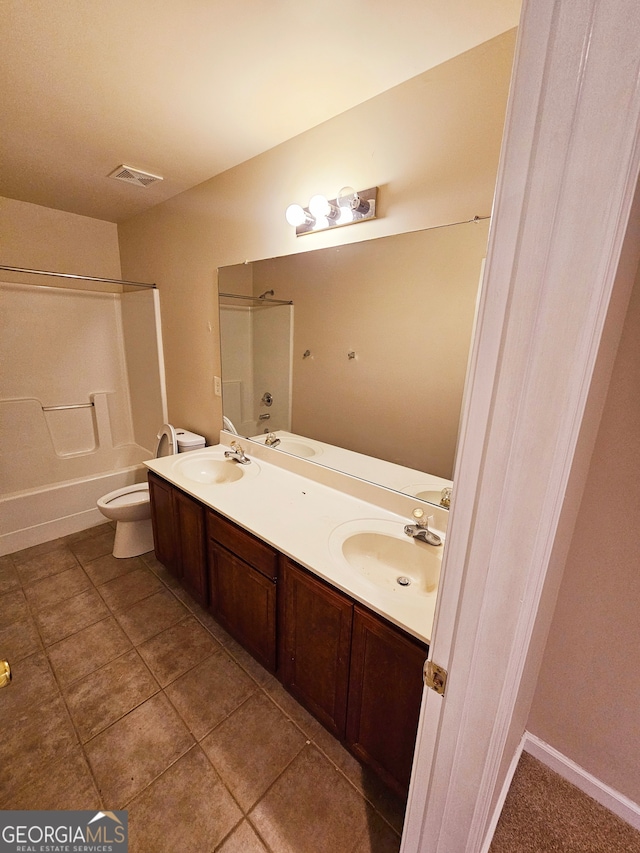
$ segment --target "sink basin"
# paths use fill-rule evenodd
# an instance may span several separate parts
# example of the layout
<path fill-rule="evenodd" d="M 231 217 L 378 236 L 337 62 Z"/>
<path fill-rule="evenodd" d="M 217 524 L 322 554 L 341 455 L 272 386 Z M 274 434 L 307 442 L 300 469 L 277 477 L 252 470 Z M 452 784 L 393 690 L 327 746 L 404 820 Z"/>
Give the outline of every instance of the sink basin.
<path fill-rule="evenodd" d="M 207 485 L 217 485 L 230 484 L 255 475 L 259 472 L 259 465 L 253 460 L 246 466 L 224 456 L 224 450 L 229 449 L 225 447 L 220 450 L 214 447 L 210 450 L 190 452 L 183 458 L 178 458 L 173 466 L 175 473 L 191 481 Z"/>
<path fill-rule="evenodd" d="M 309 458 L 322 454 L 321 448 L 315 447 L 309 443 L 295 438 L 282 437 L 277 448 L 287 453 L 304 458 Z"/>
<path fill-rule="evenodd" d="M 412 495 L 421 500 L 423 500 L 436 505 L 441 506 L 441 499 L 444 486 L 431 486 L 424 484 L 426 485 L 410 485 L 399 490 L 403 492 Z"/>
<path fill-rule="evenodd" d="M 405 536 L 402 523 L 390 521 L 370 520 L 345 523 L 336 528 L 331 536 L 329 545 L 332 555 L 351 571 L 355 572 L 368 582 L 389 593 L 408 596 L 433 594 L 438 587 L 443 547 L 431 545 Z"/>

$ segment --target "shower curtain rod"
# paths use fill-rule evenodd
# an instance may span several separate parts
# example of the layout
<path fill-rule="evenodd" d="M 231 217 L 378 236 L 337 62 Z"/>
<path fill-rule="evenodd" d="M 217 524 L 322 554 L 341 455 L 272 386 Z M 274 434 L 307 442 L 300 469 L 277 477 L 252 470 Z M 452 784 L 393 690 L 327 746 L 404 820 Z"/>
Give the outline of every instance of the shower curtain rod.
<path fill-rule="evenodd" d="M 22 273 L 52 276 L 71 279 L 134 286 L 156 289 L 156 284 L 145 283 L 139 282 L 81 275 L 69 274 L 57 272 L 0 265 L 0 270 Z"/>
<path fill-rule="evenodd" d="M 288 305 L 293 305 L 293 300 L 282 300 L 265 297 L 241 295 L 240 294 L 224 293 L 219 293 L 219 297 L 224 297 L 255 301 L 262 303 L 266 303 Z"/>

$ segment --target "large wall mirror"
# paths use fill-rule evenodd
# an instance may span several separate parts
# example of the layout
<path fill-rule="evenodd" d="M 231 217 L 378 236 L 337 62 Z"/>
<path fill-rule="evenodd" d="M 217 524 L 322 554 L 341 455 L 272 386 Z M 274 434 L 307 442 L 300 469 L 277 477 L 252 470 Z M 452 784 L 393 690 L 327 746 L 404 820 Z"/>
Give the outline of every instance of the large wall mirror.
<path fill-rule="evenodd" d="M 452 476 L 463 392 L 483 258 L 486 252 L 489 222 L 483 219 L 222 268 L 218 272 L 224 414 L 242 436 L 264 442 L 266 434 L 283 430 L 296 436 L 279 447 L 325 464 L 431 501 L 434 496 L 420 484 Z M 350 451 L 341 457 L 327 453 L 304 452 L 319 442 Z M 350 469 L 348 459 L 359 453 L 378 461 L 370 467 Z M 400 474 L 386 462 L 402 467 Z"/>

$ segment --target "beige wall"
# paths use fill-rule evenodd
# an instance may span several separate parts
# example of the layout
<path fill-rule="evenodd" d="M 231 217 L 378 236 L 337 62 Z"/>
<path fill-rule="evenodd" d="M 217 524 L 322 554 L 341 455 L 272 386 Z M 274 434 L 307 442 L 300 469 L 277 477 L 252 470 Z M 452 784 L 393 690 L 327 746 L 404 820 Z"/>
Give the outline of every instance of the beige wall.
<path fill-rule="evenodd" d="M 0 263 L 4 265 L 82 275 L 100 276 L 119 279 L 121 275 L 117 228 L 116 224 L 47 208 L 33 204 L 0 197 Z M 63 280 L 48 278 L 11 274 L 0 270 L 0 279 L 24 282 L 69 284 Z"/>
<path fill-rule="evenodd" d="M 221 402 L 213 393 L 213 378 L 220 370 L 216 284 L 217 267 L 399 233 L 490 214 L 515 40 L 513 30 L 395 88 L 119 226 L 123 275 L 138 280 L 156 281 L 160 287 L 170 421 L 216 440 L 221 423 Z M 316 191 L 332 196 L 346 183 L 358 188 L 379 185 L 379 220 L 298 238 L 284 220 L 284 209 L 293 201 L 305 204 Z"/>
<path fill-rule="evenodd" d="M 640 454 L 640 353 L 640 273 L 636 279 L 585 488 L 527 728 L 580 766 L 636 803 L 640 803 L 640 768 L 637 745 L 640 741 L 640 670 L 637 659 L 640 646 L 639 610 L 640 594 L 640 478 L 637 471 Z"/>

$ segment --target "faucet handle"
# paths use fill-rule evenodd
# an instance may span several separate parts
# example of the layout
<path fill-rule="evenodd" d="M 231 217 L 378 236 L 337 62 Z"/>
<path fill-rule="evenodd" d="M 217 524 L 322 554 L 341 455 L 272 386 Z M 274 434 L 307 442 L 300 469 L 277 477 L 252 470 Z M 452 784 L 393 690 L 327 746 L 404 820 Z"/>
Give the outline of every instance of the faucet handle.
<path fill-rule="evenodd" d="M 428 527 L 428 520 L 425 516 L 424 510 L 418 506 L 412 511 L 412 515 L 415 520 L 416 524 L 421 527 Z"/>

